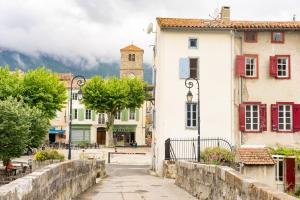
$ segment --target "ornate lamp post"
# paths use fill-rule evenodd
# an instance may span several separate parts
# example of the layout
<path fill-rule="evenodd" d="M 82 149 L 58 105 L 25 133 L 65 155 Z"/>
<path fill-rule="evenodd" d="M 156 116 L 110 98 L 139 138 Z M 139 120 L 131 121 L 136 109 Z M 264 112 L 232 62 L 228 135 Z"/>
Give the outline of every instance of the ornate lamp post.
<path fill-rule="evenodd" d="M 80 75 L 72 78 L 71 83 L 70 101 L 70 109 L 69 114 L 70 112 L 69 119 L 69 137 L 68 154 L 68 160 L 71 160 L 71 147 L 72 129 L 72 103 L 73 85 L 73 81 L 77 79 L 77 84 L 79 87 L 80 88 L 77 94 L 77 99 L 80 100 L 81 100 L 83 96 L 82 92 L 81 87 L 85 84 L 86 80 L 84 76 L 80 76 Z"/>
<path fill-rule="evenodd" d="M 192 92 L 191 91 L 191 87 L 192 89 L 194 85 L 193 81 L 196 81 L 197 85 L 198 96 L 197 103 L 197 121 L 198 135 L 197 142 L 198 140 L 197 147 L 197 162 L 200 162 L 200 94 L 199 81 L 197 79 L 193 78 L 187 78 L 185 81 L 185 86 L 189 89 L 186 98 L 187 96 L 187 102 L 190 103 L 192 102 L 193 96 Z"/>

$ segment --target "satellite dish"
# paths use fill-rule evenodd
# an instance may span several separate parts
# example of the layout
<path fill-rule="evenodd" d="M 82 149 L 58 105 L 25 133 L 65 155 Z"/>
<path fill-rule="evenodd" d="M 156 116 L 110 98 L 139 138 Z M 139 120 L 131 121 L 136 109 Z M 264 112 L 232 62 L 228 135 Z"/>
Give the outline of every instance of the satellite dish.
<path fill-rule="evenodd" d="M 147 30 L 147 34 L 149 34 L 153 32 L 153 23 L 152 22 L 148 25 Z"/>

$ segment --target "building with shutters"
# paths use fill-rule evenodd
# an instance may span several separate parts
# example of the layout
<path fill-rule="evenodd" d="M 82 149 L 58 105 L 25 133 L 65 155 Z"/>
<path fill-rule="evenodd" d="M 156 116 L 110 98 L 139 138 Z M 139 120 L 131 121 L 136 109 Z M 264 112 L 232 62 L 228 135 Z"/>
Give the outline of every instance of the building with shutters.
<path fill-rule="evenodd" d="M 154 162 L 156 170 L 161 173 L 162 162 L 164 158 L 164 143 L 167 138 L 176 138 L 195 137 L 197 133 L 197 113 L 196 108 L 197 92 L 193 90 L 195 103 L 187 104 L 186 99 L 187 89 L 184 84 L 184 79 L 190 77 L 197 78 L 200 83 L 200 128 L 202 137 L 212 137 L 216 136 L 226 138 L 236 146 L 248 145 L 253 146 L 274 146 L 278 144 L 291 147 L 300 148 L 300 109 L 300 68 L 296 66 L 300 65 L 300 22 L 294 21 L 283 22 L 245 21 L 238 21 L 230 20 L 230 7 L 222 7 L 220 18 L 213 20 L 197 19 L 158 18 L 154 52 L 155 88 L 155 105 L 154 152 Z M 295 164 L 288 169 L 276 162 L 279 171 L 287 174 L 295 169 Z"/>
<path fill-rule="evenodd" d="M 106 122 L 107 118 L 105 113 L 97 113 L 92 110 L 86 109 L 84 105 L 78 100 L 77 95 L 79 89 L 76 83 L 73 83 L 72 102 L 72 144 L 78 144 L 84 142 L 91 144 L 106 145 L 106 135 L 108 134 L 106 130 Z M 146 145 L 145 127 L 146 115 L 145 104 L 140 108 L 123 110 L 115 116 L 115 123 L 113 127 L 113 132 L 117 147 L 118 146 L 130 146 L 134 141 L 139 145 Z M 120 77 L 136 77 L 143 80 L 143 49 L 140 48 L 134 45 L 130 45 L 121 49 L 121 58 Z M 69 110 L 70 100 L 68 100 L 68 108 L 63 109 L 61 112 L 57 112 L 57 118 L 51 121 L 52 127 L 49 131 L 49 139 L 51 138 L 53 143 L 64 142 L 64 143 L 68 142 L 69 136 L 68 137 L 69 129 L 68 125 L 69 121 Z M 70 89 L 70 85 L 73 75 L 71 74 L 60 74 L 61 80 L 65 82 L 68 89 L 68 97 L 71 98 Z"/>

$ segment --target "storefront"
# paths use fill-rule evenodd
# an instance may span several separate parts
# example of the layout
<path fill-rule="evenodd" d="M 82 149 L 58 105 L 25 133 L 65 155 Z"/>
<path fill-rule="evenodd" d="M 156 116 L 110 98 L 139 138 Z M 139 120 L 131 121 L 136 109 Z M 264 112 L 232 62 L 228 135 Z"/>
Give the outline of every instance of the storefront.
<path fill-rule="evenodd" d="M 65 138 L 66 138 L 65 134 L 65 130 L 58 130 L 54 127 L 53 127 L 48 131 L 49 137 L 49 144 L 60 143 L 65 143 Z"/>
<path fill-rule="evenodd" d="M 116 146 L 129 146 L 135 142 L 136 140 L 136 125 L 114 125 L 113 128 L 113 133 L 114 139 L 116 143 Z"/>
<path fill-rule="evenodd" d="M 91 126 L 89 125 L 73 125 L 72 128 L 72 132 L 71 139 L 73 144 L 79 144 L 83 142 L 90 143 L 91 139 Z"/>

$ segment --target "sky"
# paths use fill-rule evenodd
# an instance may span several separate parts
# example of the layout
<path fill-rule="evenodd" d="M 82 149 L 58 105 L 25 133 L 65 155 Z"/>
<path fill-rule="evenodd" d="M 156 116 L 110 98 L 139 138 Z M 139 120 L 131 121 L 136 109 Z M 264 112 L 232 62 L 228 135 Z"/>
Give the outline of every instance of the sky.
<path fill-rule="evenodd" d="M 144 58 L 146 63 L 151 63 L 152 54 L 151 47 L 154 43 L 154 34 L 147 34 L 145 30 L 150 22 L 155 23 L 156 17 L 210 18 L 222 5 L 231 6 L 231 19 L 238 20 L 270 20 L 291 21 L 295 13 L 297 18 L 300 22 L 300 0 L 250 0 L 246 1 L 242 0 L 0 0 L 0 48 L 14 50 L 30 55 L 37 56 L 41 53 L 45 53 L 77 62 L 84 58 L 92 64 L 100 60 L 105 62 L 118 61 L 120 56 L 119 49 L 132 43 L 144 49 L 145 53 Z"/>

